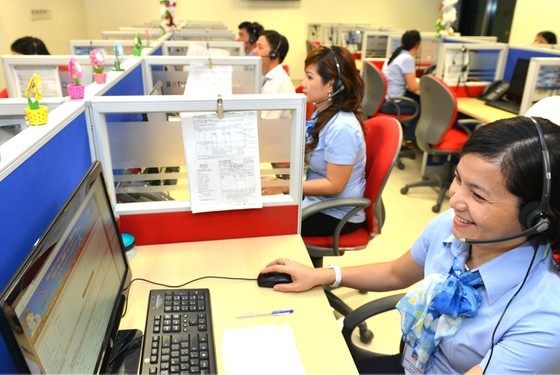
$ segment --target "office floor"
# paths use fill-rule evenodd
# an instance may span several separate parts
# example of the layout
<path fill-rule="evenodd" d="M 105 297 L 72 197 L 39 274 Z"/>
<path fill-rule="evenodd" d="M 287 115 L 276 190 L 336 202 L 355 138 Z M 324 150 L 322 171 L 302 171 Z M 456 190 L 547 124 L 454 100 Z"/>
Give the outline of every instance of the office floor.
<path fill-rule="evenodd" d="M 410 189 L 407 195 L 402 195 L 399 190 L 407 183 L 414 182 L 420 180 L 421 155 L 414 160 L 403 159 L 405 166 L 404 171 L 394 167 L 383 193 L 383 198 L 386 211 L 386 220 L 381 234 L 371 241 L 367 249 L 353 252 L 347 252 L 343 257 L 329 257 L 324 259 L 325 266 L 332 263 L 348 266 L 395 259 L 407 251 L 429 221 L 437 215 L 431 209 L 435 203 L 437 195 L 434 189 L 426 187 Z M 378 352 L 387 353 L 394 353 L 398 351 L 398 345 L 401 339 L 400 328 L 400 315 L 396 310 L 368 320 L 368 326 L 373 332 L 375 336 L 371 344 L 364 346 Z M 334 292 L 352 307 L 356 308 L 369 301 L 393 293 L 380 293 L 370 292 L 366 294 L 361 294 L 356 290 L 345 288 L 338 288 Z M 449 208 L 449 203 L 446 199 L 441 207 L 441 213 Z M 355 332 L 354 342 L 359 342 L 358 336 Z"/>

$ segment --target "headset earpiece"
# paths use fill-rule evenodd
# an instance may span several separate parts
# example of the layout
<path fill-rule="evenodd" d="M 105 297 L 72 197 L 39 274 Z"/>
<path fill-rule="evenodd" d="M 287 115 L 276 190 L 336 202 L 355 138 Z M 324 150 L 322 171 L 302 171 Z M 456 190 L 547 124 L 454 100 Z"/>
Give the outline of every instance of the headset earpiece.
<path fill-rule="evenodd" d="M 336 55 L 336 52 L 331 48 L 329 48 L 331 51 L 337 71 L 337 76 L 333 83 L 333 96 L 339 93 L 345 89 L 345 87 L 342 80 L 342 77 L 340 65 Z"/>
<path fill-rule="evenodd" d="M 278 57 L 279 49 L 282 43 L 282 39 L 280 37 L 279 42 L 275 49 L 269 53 L 268 57 L 272 60 L 276 59 Z"/>
<path fill-rule="evenodd" d="M 255 43 L 257 39 L 256 36 L 257 32 L 257 28 L 255 24 L 253 24 L 255 23 L 251 24 L 251 29 L 250 33 L 249 42 L 250 44 L 254 44 Z"/>

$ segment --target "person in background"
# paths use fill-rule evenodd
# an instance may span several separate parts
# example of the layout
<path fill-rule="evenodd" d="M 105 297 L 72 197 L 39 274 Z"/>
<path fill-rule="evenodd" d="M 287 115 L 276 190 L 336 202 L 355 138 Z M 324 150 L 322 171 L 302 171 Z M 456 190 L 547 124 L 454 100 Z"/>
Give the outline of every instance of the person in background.
<path fill-rule="evenodd" d="M 355 64 L 353 56 L 346 48 L 334 46 L 330 47 L 322 46 L 308 53 L 305 63 L 305 77 L 302 83 L 303 91 L 308 101 L 317 107 L 312 119 L 308 124 L 306 135 L 305 156 L 308 166 L 306 179 L 303 183 L 303 195 L 302 208 L 315 203 L 340 198 L 363 198 L 365 186 L 365 163 L 366 159 L 364 133 L 364 124 L 365 117 L 360 110 L 363 93 L 364 84 Z M 316 236 L 331 235 L 343 216 L 350 211 L 350 206 L 325 211 L 311 216 L 302 222 L 301 232 L 302 236 Z M 365 214 L 362 209 L 342 228 L 342 233 L 349 233 L 359 228 L 365 219 Z M 277 188 L 263 188 L 263 195 L 278 193 Z M 288 192 L 286 188 L 281 192 Z"/>
<path fill-rule="evenodd" d="M 264 28 L 260 23 L 254 22 L 245 21 L 240 23 L 238 27 L 238 38 L 235 40 L 244 42 L 245 52 L 245 56 L 252 56 L 258 39 L 264 30 Z"/>
<path fill-rule="evenodd" d="M 538 33 L 537 34 L 532 44 L 535 45 L 549 45 L 557 44 L 557 39 L 556 34 L 550 31 L 542 31 Z"/>
<path fill-rule="evenodd" d="M 416 69 L 415 58 L 417 55 L 420 47 L 421 39 L 420 33 L 416 30 L 409 30 L 404 33 L 401 38 L 401 45 L 397 47 L 387 62 L 383 66 L 382 71 L 386 78 L 387 82 L 387 91 L 386 98 L 380 110 L 381 113 L 392 114 L 397 114 L 396 104 L 399 108 L 401 114 L 413 114 L 417 108 L 412 103 L 405 101 L 394 101 L 395 105 L 388 100 L 392 97 L 405 96 L 407 89 L 411 92 L 419 92 L 419 85 L 416 79 Z M 405 140 L 413 140 L 415 127 L 414 124 L 410 124 L 402 129 Z"/>
<path fill-rule="evenodd" d="M 478 128 L 464 144 L 450 191 L 450 209 L 433 219 L 409 250 L 399 258 L 393 261 L 350 267 L 313 268 L 291 260 L 277 259 L 268 264 L 261 273 L 279 272 L 291 275 L 292 283 L 275 285 L 273 290 L 288 292 L 304 291 L 318 285 L 344 286 L 360 290 L 387 291 L 407 288 L 418 282 L 396 305 L 402 316 L 401 325 L 403 336 L 407 373 L 476 374 L 540 373 L 545 374 L 560 374 L 558 346 L 560 339 L 560 278 L 552 255 L 553 251 L 560 248 L 560 172 L 560 127 L 543 118 L 520 116 L 497 121 Z M 387 358 L 368 358 L 356 363 L 360 373 L 381 372 L 403 372 L 400 355 Z M 394 363 L 381 365 L 381 360 Z"/>
<path fill-rule="evenodd" d="M 289 44 L 287 38 L 273 30 L 265 30 L 257 40 L 256 47 L 253 55 L 262 57 L 262 71 L 263 79 L 261 91 L 262 94 L 276 94 L 281 93 L 290 94 L 295 93 L 295 89 L 290 78 L 284 69 L 282 64 L 289 50 Z M 274 119 L 284 117 L 289 117 L 289 111 L 261 111 L 261 118 L 266 119 Z"/>
<path fill-rule="evenodd" d="M 11 46 L 11 50 L 12 54 L 17 55 L 50 55 L 50 54 L 46 46 L 42 40 L 35 37 L 27 36 L 18 39 L 13 42 Z"/>

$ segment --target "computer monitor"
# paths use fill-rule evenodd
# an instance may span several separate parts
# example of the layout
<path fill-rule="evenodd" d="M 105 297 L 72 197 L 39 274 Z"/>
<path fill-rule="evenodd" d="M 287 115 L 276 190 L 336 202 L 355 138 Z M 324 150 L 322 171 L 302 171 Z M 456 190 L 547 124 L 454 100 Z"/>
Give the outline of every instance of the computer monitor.
<path fill-rule="evenodd" d="M 124 290 L 130 281 L 130 272 L 121 237 L 117 228 L 100 163 L 95 162 L 59 213 L 39 239 L 0 296 L 0 327 L 18 370 L 28 373 L 107 373 L 112 346 L 115 340 L 125 300 Z"/>
<path fill-rule="evenodd" d="M 506 97 L 508 100 L 519 105 L 521 104 L 522 99 L 529 66 L 531 60 L 527 59 L 519 58 L 516 63 L 511 79 L 509 88 Z"/>

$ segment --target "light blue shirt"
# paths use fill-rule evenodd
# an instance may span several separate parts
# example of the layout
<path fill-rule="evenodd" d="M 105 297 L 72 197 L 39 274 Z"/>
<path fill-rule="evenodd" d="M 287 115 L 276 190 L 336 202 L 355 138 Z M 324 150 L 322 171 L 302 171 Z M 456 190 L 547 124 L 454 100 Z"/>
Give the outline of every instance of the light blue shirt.
<path fill-rule="evenodd" d="M 386 98 L 397 96 L 404 96 L 406 89 L 406 85 L 405 74 L 415 73 L 416 71 L 414 58 L 409 51 L 402 50 L 400 54 L 388 65 L 385 63 L 382 69 L 387 81 L 387 91 Z"/>
<path fill-rule="evenodd" d="M 495 346 L 487 373 L 560 373 L 560 357 L 557 352 L 560 345 L 560 276 L 553 266 L 550 248 L 542 244 L 538 246 L 536 257 L 525 284 L 508 309 L 498 327 L 495 337 Z M 455 336 L 444 338 L 428 362 L 425 373 L 464 373 L 479 363 L 484 370 L 490 353 L 492 334 L 507 304 L 518 290 L 526 274 L 534 252 L 536 241 L 529 241 L 519 247 L 497 257 L 478 268 L 485 286 L 479 288 L 482 298 L 482 303 L 475 318 L 464 318 L 462 327 Z M 462 252 L 469 251 L 469 245 L 461 243 L 451 233 L 454 210 L 449 210 L 434 219 L 428 226 L 414 244 L 411 250 L 412 258 L 424 268 L 424 274 L 447 273 L 451 267 L 454 257 Z"/>
<path fill-rule="evenodd" d="M 308 167 L 306 179 L 312 180 L 326 177 L 327 163 L 342 165 L 353 165 L 353 169 L 346 186 L 340 194 L 325 196 L 305 196 L 302 207 L 318 202 L 339 198 L 359 198 L 363 197 L 365 186 L 365 171 L 366 153 L 364 136 L 359 122 L 353 113 L 339 111 L 319 133 L 319 140 L 315 149 L 306 156 Z M 324 211 L 324 213 L 339 219 L 352 209 L 352 207 L 343 207 Z M 350 222 L 359 223 L 365 221 L 365 214 L 363 210 L 351 217 Z"/>

